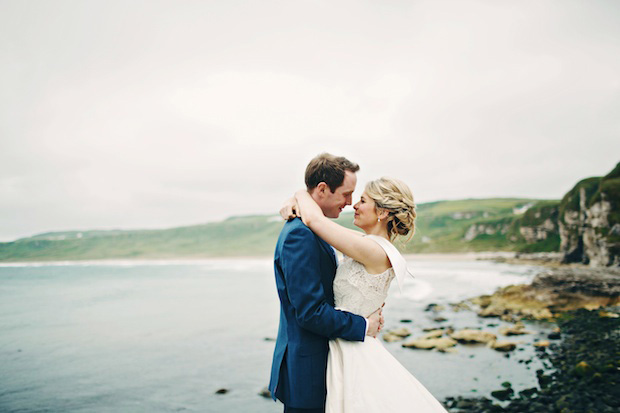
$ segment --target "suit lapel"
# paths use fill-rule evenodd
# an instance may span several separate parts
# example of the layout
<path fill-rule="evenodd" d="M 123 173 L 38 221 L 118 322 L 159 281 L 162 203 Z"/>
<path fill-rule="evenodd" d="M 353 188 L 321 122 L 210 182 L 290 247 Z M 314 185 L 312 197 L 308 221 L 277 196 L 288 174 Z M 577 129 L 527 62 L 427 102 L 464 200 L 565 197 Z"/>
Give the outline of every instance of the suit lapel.
<path fill-rule="evenodd" d="M 335 267 L 336 265 L 337 267 L 337 262 L 334 250 L 331 246 L 317 235 L 315 233 L 315 235 L 319 241 L 319 242 L 322 247 L 330 257 Z"/>

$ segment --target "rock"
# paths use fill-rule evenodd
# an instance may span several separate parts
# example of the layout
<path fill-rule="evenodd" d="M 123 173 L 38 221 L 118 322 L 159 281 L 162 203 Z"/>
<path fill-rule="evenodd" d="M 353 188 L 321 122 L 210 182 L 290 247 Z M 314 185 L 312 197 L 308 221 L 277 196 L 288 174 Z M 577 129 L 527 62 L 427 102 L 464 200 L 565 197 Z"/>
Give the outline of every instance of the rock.
<path fill-rule="evenodd" d="M 500 334 L 508 336 L 519 335 L 532 334 L 532 332 L 525 329 L 525 325 L 522 323 L 518 323 L 516 324 L 508 327 L 504 327 L 499 330 Z"/>
<path fill-rule="evenodd" d="M 449 321 L 446 318 L 442 317 L 437 317 L 433 319 L 434 322 L 438 322 L 439 323 Z"/>
<path fill-rule="evenodd" d="M 403 337 L 387 332 L 388 333 L 384 333 L 382 337 L 385 342 L 394 342 L 403 340 Z"/>
<path fill-rule="evenodd" d="M 480 306 L 478 315 L 482 317 L 499 317 L 504 320 L 512 320 L 521 317 L 537 320 L 554 320 L 554 313 L 582 308 L 595 309 L 604 306 L 612 306 L 620 304 L 620 269 L 610 268 L 588 268 L 564 267 L 545 270 L 536 276 L 531 285 L 517 285 L 500 288 L 492 296 L 486 295 L 472 299 L 471 302 Z M 519 330 L 510 330 L 511 334 L 519 333 Z"/>
<path fill-rule="evenodd" d="M 560 295 L 564 294 L 569 299 L 571 294 L 592 297 L 611 298 L 620 296 L 620 269 L 616 268 L 599 268 L 577 267 L 563 267 L 542 272 L 536 276 L 532 283 L 533 287 L 539 290 L 545 290 L 551 294 Z M 563 310 L 570 310 L 570 308 L 564 308 Z M 613 302 L 608 305 L 614 305 Z"/>
<path fill-rule="evenodd" d="M 424 311 L 428 312 L 429 311 L 437 312 L 444 311 L 445 309 L 445 307 L 441 305 L 434 303 L 428 304 Z"/>
<path fill-rule="evenodd" d="M 411 335 L 411 331 L 406 328 L 403 327 L 403 328 L 396 329 L 388 331 L 389 334 L 392 334 L 400 337 L 403 338 L 407 337 Z"/>
<path fill-rule="evenodd" d="M 454 346 L 458 343 L 456 341 L 448 337 L 443 337 L 441 338 L 436 338 L 426 339 L 422 338 L 410 341 L 401 346 L 405 348 L 424 349 L 428 350 L 432 349 L 436 349 L 441 351 Z"/>
<path fill-rule="evenodd" d="M 620 316 L 619 314 L 613 312 L 605 311 L 600 311 L 599 314 L 600 317 L 611 318 L 619 318 Z"/>
<path fill-rule="evenodd" d="M 515 350 L 517 345 L 516 343 L 507 341 L 495 341 L 497 342 L 493 342 L 489 343 L 490 347 L 497 351 L 503 352 L 507 352 Z"/>
<path fill-rule="evenodd" d="M 412 323 L 413 320 L 409 319 L 401 319 L 400 322 L 403 323 Z"/>
<path fill-rule="evenodd" d="M 578 376 L 585 377 L 591 375 L 594 371 L 594 370 L 587 362 L 583 361 L 580 361 L 575 367 L 574 371 Z"/>
<path fill-rule="evenodd" d="M 527 397 L 531 396 L 539 391 L 538 390 L 536 387 L 532 387 L 534 388 L 529 388 L 522 390 L 519 394 Z"/>
<path fill-rule="evenodd" d="M 219 389 L 214 393 L 217 394 L 226 394 L 230 391 L 229 390 L 225 388 L 221 388 Z"/>
<path fill-rule="evenodd" d="M 497 336 L 493 333 L 470 329 L 464 329 L 462 330 L 456 331 L 451 334 L 450 333 L 450 337 L 459 342 L 466 343 L 488 343 L 496 340 Z"/>
<path fill-rule="evenodd" d="M 513 397 L 514 391 L 512 388 L 508 388 L 500 390 L 494 391 L 491 392 L 491 396 L 499 400 L 504 401 L 508 400 Z"/>
<path fill-rule="evenodd" d="M 538 341 L 533 344 L 534 346 L 535 347 L 540 348 L 544 348 L 549 347 L 550 343 L 549 341 L 545 340 L 540 340 L 542 341 Z"/>
<path fill-rule="evenodd" d="M 479 317 L 499 317 L 504 315 L 506 311 L 506 309 L 498 306 L 494 306 L 492 305 L 485 308 L 478 312 Z"/>
<path fill-rule="evenodd" d="M 472 304 L 480 306 L 481 308 L 485 308 L 489 306 L 491 304 L 492 300 L 492 296 L 490 295 L 483 295 L 470 299 L 470 301 Z"/>
<path fill-rule="evenodd" d="M 271 393 L 267 387 L 264 388 L 257 394 L 265 398 L 271 399 L 272 397 Z"/>
<path fill-rule="evenodd" d="M 276 341 L 276 339 L 271 337 L 266 337 L 265 336 L 264 341 Z"/>
<path fill-rule="evenodd" d="M 412 334 L 411 333 L 408 329 L 404 328 L 398 328 L 400 329 L 391 330 L 386 332 L 383 336 L 383 340 L 387 342 L 393 342 L 402 340 L 406 337 L 407 337 Z"/>
<path fill-rule="evenodd" d="M 470 303 L 464 301 L 464 302 L 457 303 L 453 304 L 450 304 L 452 311 L 456 312 L 463 311 L 469 311 L 471 310 L 471 306 Z"/>
<path fill-rule="evenodd" d="M 437 338 L 438 338 L 444 335 L 444 330 L 438 329 L 435 330 L 428 331 L 422 338 L 424 339 Z"/>

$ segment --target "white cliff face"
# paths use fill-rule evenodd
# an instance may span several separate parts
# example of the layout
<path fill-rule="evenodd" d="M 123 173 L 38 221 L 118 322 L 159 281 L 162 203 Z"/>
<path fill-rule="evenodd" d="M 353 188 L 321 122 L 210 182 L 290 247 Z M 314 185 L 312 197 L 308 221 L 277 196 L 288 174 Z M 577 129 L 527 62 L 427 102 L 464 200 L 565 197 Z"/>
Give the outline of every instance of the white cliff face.
<path fill-rule="evenodd" d="M 493 235 L 499 232 L 499 233 L 505 234 L 509 226 L 505 225 L 492 225 L 478 224 L 474 224 L 469 227 L 464 236 L 463 239 L 468 242 L 476 238 L 477 236 L 482 234 Z"/>
<path fill-rule="evenodd" d="M 610 254 L 607 238 L 601 235 L 602 230 L 609 227 L 608 215 L 611 210 L 611 203 L 604 201 L 593 204 L 589 209 L 585 209 L 586 221 L 586 226 L 583 233 L 584 250 L 588 258 L 591 265 L 596 266 L 604 266 L 612 264 Z"/>
<path fill-rule="evenodd" d="M 551 219 L 547 218 L 541 225 L 537 226 L 524 226 L 519 229 L 521 236 L 525 239 L 527 243 L 533 243 L 547 239 L 551 232 L 555 231 L 555 225 Z M 540 214 L 537 214 L 537 217 L 540 217 Z"/>
<path fill-rule="evenodd" d="M 611 203 L 605 200 L 605 193 L 601 197 L 601 201 L 595 203 L 588 208 L 585 189 L 580 187 L 579 194 L 579 211 L 569 210 L 565 211 L 564 216 L 560 217 L 559 224 L 561 243 L 561 250 L 565 255 L 565 262 L 580 262 L 587 263 L 592 266 L 600 266 L 619 265 L 620 257 L 615 257 L 610 252 L 610 245 L 607 238 L 604 234 L 609 228 L 609 215 L 612 208 Z"/>

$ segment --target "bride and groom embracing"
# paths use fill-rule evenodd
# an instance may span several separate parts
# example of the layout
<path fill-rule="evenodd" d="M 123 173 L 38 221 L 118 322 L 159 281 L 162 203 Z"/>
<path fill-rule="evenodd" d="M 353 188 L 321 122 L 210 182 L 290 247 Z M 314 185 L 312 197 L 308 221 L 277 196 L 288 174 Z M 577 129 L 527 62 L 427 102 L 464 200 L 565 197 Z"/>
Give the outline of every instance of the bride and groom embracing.
<path fill-rule="evenodd" d="M 382 178 L 368 183 L 359 201 L 354 206 L 355 213 L 354 224 L 363 230 L 365 234 L 342 227 L 328 218 L 337 218 L 344 207 L 352 204 L 359 166 L 345 158 L 324 153 L 316 157 L 307 165 L 305 176 L 306 190 L 301 190 L 283 207 L 281 214 L 288 219 L 281 232 L 275 249 L 274 266 L 277 290 L 280 301 L 280 323 L 273 359 L 269 389 L 273 398 L 283 401 L 285 413 L 306 412 L 352 413 L 357 412 L 410 412 L 425 413 L 446 412 L 440 403 L 390 354 L 376 337 L 383 325 L 382 308 L 391 282 L 395 277 L 399 285 L 408 272 L 405 260 L 391 243 L 395 236 L 413 234 L 416 214 L 412 193 L 405 184 L 396 179 Z M 344 259 L 339 264 L 333 248 L 343 253 Z"/>

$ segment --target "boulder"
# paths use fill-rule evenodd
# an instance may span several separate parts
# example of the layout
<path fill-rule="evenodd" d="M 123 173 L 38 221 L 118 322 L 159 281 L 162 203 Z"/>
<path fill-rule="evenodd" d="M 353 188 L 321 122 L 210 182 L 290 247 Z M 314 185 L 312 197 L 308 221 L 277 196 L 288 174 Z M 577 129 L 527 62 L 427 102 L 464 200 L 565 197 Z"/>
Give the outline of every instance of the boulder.
<path fill-rule="evenodd" d="M 464 329 L 462 330 L 456 331 L 450 334 L 450 337 L 453 339 L 463 343 L 487 343 L 495 341 L 498 337 L 492 333 L 479 330 L 469 329 Z"/>
<path fill-rule="evenodd" d="M 429 331 L 422 337 L 423 339 L 438 338 L 444 335 L 444 330 L 440 329 L 435 329 L 437 330 L 433 330 Z"/>
<path fill-rule="evenodd" d="M 382 337 L 385 342 L 393 342 L 400 341 L 404 339 L 405 338 L 391 333 L 389 332 L 385 332 Z"/>
<path fill-rule="evenodd" d="M 450 347 L 454 347 L 457 343 L 456 341 L 448 337 L 443 337 L 439 338 L 427 338 L 429 339 L 422 338 L 410 341 L 401 345 L 405 348 L 424 349 L 428 350 L 432 349 L 436 349 L 440 351 L 444 351 Z"/>
<path fill-rule="evenodd" d="M 411 335 L 411 331 L 406 328 L 402 327 L 402 328 L 391 330 L 388 331 L 388 333 L 404 338 L 405 337 L 407 337 Z"/>
<path fill-rule="evenodd" d="M 526 330 L 524 324 L 519 322 L 512 326 L 504 327 L 499 330 L 500 334 L 508 336 L 519 335 L 532 334 L 532 331 Z"/>
<path fill-rule="evenodd" d="M 265 387 L 257 394 L 265 398 L 271 399 L 271 393 L 267 387 Z"/>
<path fill-rule="evenodd" d="M 517 345 L 516 343 L 507 341 L 496 341 L 490 343 L 490 347 L 497 351 L 506 352 L 512 351 L 516 349 Z"/>

